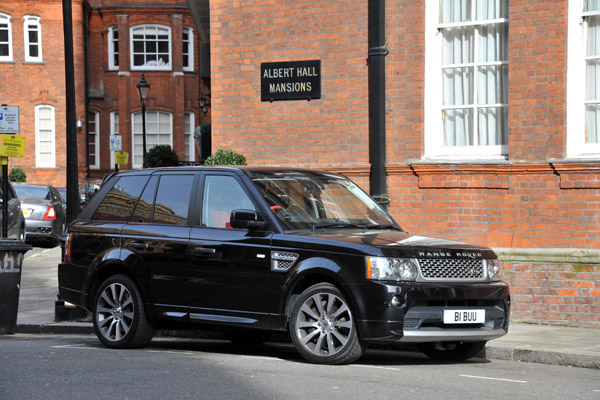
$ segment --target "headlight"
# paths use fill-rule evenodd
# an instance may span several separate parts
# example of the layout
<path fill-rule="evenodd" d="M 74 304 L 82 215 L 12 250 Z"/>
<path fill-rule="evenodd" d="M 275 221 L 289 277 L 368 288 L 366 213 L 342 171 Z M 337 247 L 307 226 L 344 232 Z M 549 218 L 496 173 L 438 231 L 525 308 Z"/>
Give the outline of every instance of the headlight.
<path fill-rule="evenodd" d="M 366 261 L 367 265 L 367 278 L 375 280 L 408 281 L 415 281 L 418 274 L 418 267 L 415 261 L 411 259 L 397 258 L 373 257 L 367 257 Z"/>
<path fill-rule="evenodd" d="M 498 259 L 497 258 L 495 259 L 489 259 L 485 260 L 486 264 L 488 278 L 492 280 L 496 280 L 499 279 L 499 270 L 500 268 Z"/>

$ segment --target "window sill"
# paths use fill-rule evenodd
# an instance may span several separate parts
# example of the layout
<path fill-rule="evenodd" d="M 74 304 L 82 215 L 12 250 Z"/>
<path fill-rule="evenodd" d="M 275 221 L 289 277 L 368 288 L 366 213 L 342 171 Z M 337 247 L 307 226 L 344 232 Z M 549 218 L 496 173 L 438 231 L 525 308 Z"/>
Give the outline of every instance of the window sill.
<path fill-rule="evenodd" d="M 45 60 L 37 61 L 29 61 L 25 60 L 27 61 L 22 61 L 22 64 L 36 64 L 43 65 L 47 62 Z"/>

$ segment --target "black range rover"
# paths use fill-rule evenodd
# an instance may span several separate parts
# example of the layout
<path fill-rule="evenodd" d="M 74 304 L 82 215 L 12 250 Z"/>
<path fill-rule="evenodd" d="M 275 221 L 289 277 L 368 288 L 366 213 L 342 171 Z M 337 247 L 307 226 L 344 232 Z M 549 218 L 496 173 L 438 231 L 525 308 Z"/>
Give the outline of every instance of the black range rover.
<path fill-rule="evenodd" d="M 461 361 L 477 354 L 488 341 L 508 333 L 510 300 L 508 285 L 498 279 L 499 265 L 495 252 L 485 247 L 408 234 L 374 200 L 351 181 L 338 174 L 297 169 L 217 167 L 187 167 L 122 172 L 109 178 L 70 227 L 63 261 L 59 266 L 59 294 L 67 301 L 91 310 L 96 334 L 107 347 L 118 348 L 146 346 L 158 328 L 189 327 L 217 329 L 227 333 L 233 341 L 256 341 L 263 333 L 288 331 L 298 352 L 310 362 L 329 364 L 349 363 L 359 358 L 369 343 L 414 343 L 430 357 Z"/>

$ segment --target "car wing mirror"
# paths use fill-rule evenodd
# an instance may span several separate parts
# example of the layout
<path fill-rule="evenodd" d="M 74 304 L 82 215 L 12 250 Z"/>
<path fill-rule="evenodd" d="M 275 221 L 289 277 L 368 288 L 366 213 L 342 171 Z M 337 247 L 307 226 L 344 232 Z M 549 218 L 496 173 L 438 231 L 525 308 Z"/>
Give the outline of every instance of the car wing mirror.
<path fill-rule="evenodd" d="M 259 213 L 253 210 L 242 209 L 238 209 L 232 211 L 230 215 L 230 224 L 232 228 L 240 229 L 259 230 L 266 228 L 267 223 L 263 216 Z"/>

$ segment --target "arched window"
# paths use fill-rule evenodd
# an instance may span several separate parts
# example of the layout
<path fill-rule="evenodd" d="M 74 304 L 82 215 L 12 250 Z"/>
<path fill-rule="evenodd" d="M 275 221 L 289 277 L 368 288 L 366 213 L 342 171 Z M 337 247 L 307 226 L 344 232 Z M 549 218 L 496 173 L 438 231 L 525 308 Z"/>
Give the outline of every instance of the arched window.
<path fill-rule="evenodd" d="M 169 27 L 157 25 L 142 25 L 140 26 L 135 26 L 131 28 L 131 70 L 171 70 L 171 31 Z"/>
<path fill-rule="evenodd" d="M 168 145 L 172 147 L 172 114 L 167 112 L 155 111 L 146 111 L 146 150 L 148 151 L 153 147 L 157 145 Z M 143 136 L 142 113 L 138 112 L 133 114 L 132 123 L 133 124 L 132 135 L 133 150 L 132 163 L 132 168 L 142 168 L 143 164 Z"/>
<path fill-rule="evenodd" d="M 35 144 L 36 154 L 36 167 L 41 168 L 55 168 L 55 110 L 53 106 L 47 105 L 39 105 L 35 107 L 35 134 L 36 140 Z"/>
<path fill-rule="evenodd" d="M 41 30 L 40 17 L 31 15 L 26 15 L 24 18 L 24 29 L 25 51 L 25 61 L 30 62 L 42 62 L 42 34 Z"/>

